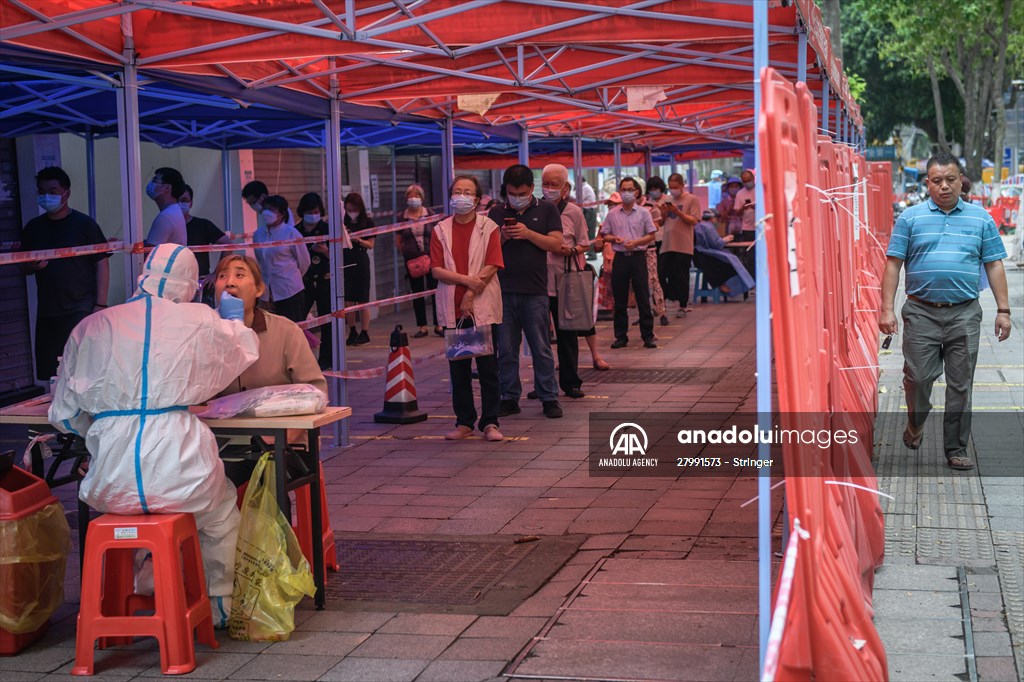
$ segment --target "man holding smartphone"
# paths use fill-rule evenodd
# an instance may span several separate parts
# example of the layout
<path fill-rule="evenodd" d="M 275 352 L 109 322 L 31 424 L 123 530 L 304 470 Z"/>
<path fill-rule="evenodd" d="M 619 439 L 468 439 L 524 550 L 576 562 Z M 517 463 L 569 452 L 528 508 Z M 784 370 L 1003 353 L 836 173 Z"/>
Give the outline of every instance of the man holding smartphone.
<path fill-rule="evenodd" d="M 500 226 L 503 257 L 505 268 L 499 272 L 502 297 L 503 317 L 499 329 L 498 352 L 500 401 L 499 418 L 521 412 L 518 402 L 523 390 L 519 374 L 520 342 L 524 334 L 533 358 L 535 387 L 547 418 L 560 418 L 564 414 L 558 400 L 558 385 L 555 375 L 554 357 L 549 342 L 549 305 L 547 279 L 547 252 L 560 253 L 563 244 L 561 217 L 555 204 L 535 199 L 533 172 L 526 166 L 517 163 L 505 171 L 502 182 L 505 201 L 490 210 L 488 217 Z"/>

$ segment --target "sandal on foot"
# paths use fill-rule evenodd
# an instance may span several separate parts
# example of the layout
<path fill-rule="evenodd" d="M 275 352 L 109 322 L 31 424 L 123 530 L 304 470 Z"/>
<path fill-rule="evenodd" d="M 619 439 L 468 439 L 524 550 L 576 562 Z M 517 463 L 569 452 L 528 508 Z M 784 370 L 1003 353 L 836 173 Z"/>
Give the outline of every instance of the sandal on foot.
<path fill-rule="evenodd" d="M 915 434 L 908 424 L 903 434 L 903 440 L 904 444 L 908 449 L 915 450 L 920 448 L 923 436 L 923 429 Z"/>
<path fill-rule="evenodd" d="M 953 469 L 958 470 L 970 470 L 974 468 L 974 463 L 969 457 L 963 456 L 955 456 L 947 458 L 948 465 Z"/>
<path fill-rule="evenodd" d="M 452 431 L 445 434 L 445 440 L 458 440 L 463 439 L 473 434 L 473 428 L 465 425 L 459 425 Z"/>

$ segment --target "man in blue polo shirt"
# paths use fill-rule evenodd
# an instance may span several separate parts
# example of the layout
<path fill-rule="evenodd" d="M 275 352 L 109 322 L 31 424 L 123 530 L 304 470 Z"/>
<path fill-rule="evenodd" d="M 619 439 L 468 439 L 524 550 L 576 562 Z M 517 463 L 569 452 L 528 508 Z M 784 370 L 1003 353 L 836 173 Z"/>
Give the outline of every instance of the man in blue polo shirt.
<path fill-rule="evenodd" d="M 930 395 L 934 381 L 945 372 L 946 385 L 943 445 L 948 464 L 955 469 L 971 469 L 975 465 L 966 453 L 971 426 L 971 397 L 978 352 L 982 312 L 978 297 L 981 266 L 985 268 L 997 305 L 995 333 L 999 342 L 1008 338 L 1011 325 L 1007 281 L 1001 260 L 1007 256 L 995 224 L 985 210 L 961 200 L 961 167 L 957 158 L 943 151 L 930 158 L 926 167 L 929 201 L 907 208 L 897 220 L 891 237 L 883 279 L 879 328 L 885 335 L 898 332 L 893 305 L 901 268 L 906 263 L 905 289 L 908 299 L 901 312 L 903 320 L 904 386 L 908 410 L 908 422 L 902 439 L 909 449 L 919 449 L 925 421 L 931 409 Z"/>

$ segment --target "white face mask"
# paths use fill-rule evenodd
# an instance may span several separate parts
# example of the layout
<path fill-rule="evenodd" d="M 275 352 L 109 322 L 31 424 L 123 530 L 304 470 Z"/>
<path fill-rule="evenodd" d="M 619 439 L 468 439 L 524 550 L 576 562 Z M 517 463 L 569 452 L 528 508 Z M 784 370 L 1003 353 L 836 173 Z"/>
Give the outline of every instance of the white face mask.
<path fill-rule="evenodd" d="M 554 189 L 542 188 L 543 198 L 550 202 L 555 203 L 559 202 L 561 198 L 561 189 L 553 190 Z"/>
<path fill-rule="evenodd" d="M 649 199 L 656 201 L 662 197 L 662 191 L 655 189 L 649 191 Z"/>
<path fill-rule="evenodd" d="M 192 204 L 189 202 L 179 202 L 179 205 L 183 214 L 189 214 Z"/>
<path fill-rule="evenodd" d="M 629 204 L 635 202 L 636 195 L 634 191 L 620 191 L 620 196 L 624 204 Z"/>
<path fill-rule="evenodd" d="M 670 193 L 672 197 L 677 199 L 682 196 L 683 191 L 682 189 L 676 188 L 670 188 Z"/>
<path fill-rule="evenodd" d="M 749 182 L 744 183 L 744 187 L 748 190 L 753 190 L 755 186 L 755 184 L 753 181 Z"/>
<path fill-rule="evenodd" d="M 261 212 L 265 224 L 269 226 L 273 224 L 278 220 L 278 216 L 276 212 L 270 209 L 266 209 Z"/>
<path fill-rule="evenodd" d="M 407 200 L 407 204 L 410 209 L 417 209 L 421 208 L 422 204 L 422 199 L 416 197 L 412 197 Z"/>
<path fill-rule="evenodd" d="M 456 195 L 450 198 L 450 205 L 453 211 L 458 215 L 464 215 L 472 212 L 475 208 L 476 201 L 475 197 L 464 195 Z"/>
<path fill-rule="evenodd" d="M 346 209 L 346 215 L 352 222 L 356 221 L 359 216 L 359 213 L 354 211 L 347 211 Z"/>
<path fill-rule="evenodd" d="M 528 195 L 523 197 L 513 196 L 508 196 L 508 201 L 510 206 L 517 211 L 521 211 L 527 208 L 533 202 L 533 195 Z"/>
<path fill-rule="evenodd" d="M 321 213 L 308 213 L 303 215 L 303 221 L 308 224 L 316 224 L 320 221 L 321 217 Z"/>

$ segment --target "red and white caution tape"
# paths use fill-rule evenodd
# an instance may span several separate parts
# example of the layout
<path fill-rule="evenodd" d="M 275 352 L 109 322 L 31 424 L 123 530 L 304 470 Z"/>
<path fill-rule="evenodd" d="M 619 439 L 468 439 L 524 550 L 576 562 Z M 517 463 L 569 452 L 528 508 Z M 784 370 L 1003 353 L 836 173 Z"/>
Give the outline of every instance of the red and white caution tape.
<path fill-rule="evenodd" d="M 781 644 L 792 593 L 792 586 L 798 553 L 799 541 L 810 539 L 810 534 L 802 528 L 799 519 L 794 517 L 792 530 L 787 548 L 783 566 L 775 608 L 772 618 L 765 656 L 764 668 L 761 677 L 761 682 L 773 682 L 778 668 Z"/>
<path fill-rule="evenodd" d="M 434 295 L 436 289 L 430 289 L 425 291 L 364 303 L 348 306 L 328 314 L 320 316 L 298 323 L 298 326 L 303 329 L 308 329 L 318 327 L 328 323 L 332 317 L 342 317 L 347 313 L 355 312 L 360 310 L 395 304 L 429 296 Z"/>
<path fill-rule="evenodd" d="M 370 379 L 384 376 L 388 369 L 387 365 L 379 367 L 365 370 L 327 371 L 323 372 L 324 376 L 339 379 Z M 439 351 L 419 358 L 412 361 L 413 366 L 444 356 L 444 351 Z"/>

